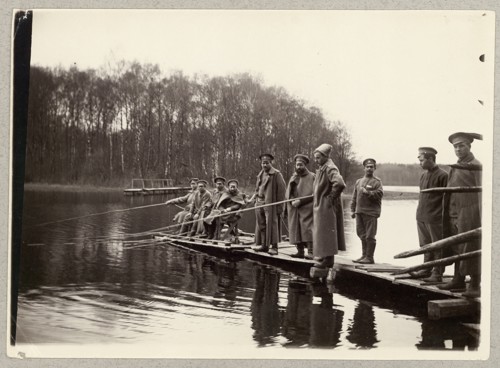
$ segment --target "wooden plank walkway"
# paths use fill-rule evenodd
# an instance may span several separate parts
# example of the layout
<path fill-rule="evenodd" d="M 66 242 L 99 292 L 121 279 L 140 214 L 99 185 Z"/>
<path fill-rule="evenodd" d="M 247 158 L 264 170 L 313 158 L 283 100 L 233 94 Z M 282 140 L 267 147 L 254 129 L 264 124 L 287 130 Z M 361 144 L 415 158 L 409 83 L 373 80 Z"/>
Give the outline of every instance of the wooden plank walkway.
<path fill-rule="evenodd" d="M 384 263 L 377 263 L 370 265 L 360 265 L 342 255 L 336 255 L 335 264 L 333 268 L 338 277 L 355 275 L 364 278 L 386 282 L 391 286 L 407 286 L 415 291 L 421 290 L 438 298 L 445 299 L 456 299 L 463 300 L 464 310 L 480 311 L 480 298 L 471 299 L 465 298 L 461 293 L 465 290 L 441 290 L 436 286 L 442 283 L 427 283 L 421 280 L 411 278 L 410 274 L 392 275 L 392 273 L 405 267 Z M 285 240 L 278 244 L 278 255 L 273 255 L 263 252 L 257 252 L 252 248 L 254 239 L 250 236 L 239 236 L 240 244 L 220 244 L 215 241 L 204 239 L 179 237 L 176 242 L 185 247 L 201 250 L 222 250 L 226 253 L 240 256 L 264 264 L 268 264 L 309 277 L 309 269 L 314 265 L 314 261 L 305 259 L 292 258 L 291 254 L 296 253 L 296 247 Z M 444 276 L 443 282 L 449 281 L 452 276 Z M 446 314 L 444 310 L 438 313 Z"/>

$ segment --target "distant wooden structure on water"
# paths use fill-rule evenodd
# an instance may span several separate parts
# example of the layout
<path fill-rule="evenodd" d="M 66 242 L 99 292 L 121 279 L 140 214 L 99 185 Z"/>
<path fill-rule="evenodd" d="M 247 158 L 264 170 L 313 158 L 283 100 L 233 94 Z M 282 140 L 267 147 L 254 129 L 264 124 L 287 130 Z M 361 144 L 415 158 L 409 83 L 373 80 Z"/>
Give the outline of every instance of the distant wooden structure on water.
<path fill-rule="evenodd" d="M 174 186 L 173 179 L 132 179 L 131 188 L 127 189 L 124 189 L 124 195 L 130 195 L 128 196 L 139 195 L 146 195 L 171 194 L 183 193 L 189 190 L 191 187 L 182 187 Z"/>

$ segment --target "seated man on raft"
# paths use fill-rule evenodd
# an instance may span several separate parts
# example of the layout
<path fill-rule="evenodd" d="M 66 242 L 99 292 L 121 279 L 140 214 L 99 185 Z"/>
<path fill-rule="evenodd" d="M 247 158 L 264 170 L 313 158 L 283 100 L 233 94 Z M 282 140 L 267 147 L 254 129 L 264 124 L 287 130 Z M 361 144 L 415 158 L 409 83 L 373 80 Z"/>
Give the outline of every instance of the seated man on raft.
<path fill-rule="evenodd" d="M 247 203 L 245 194 L 240 192 L 238 188 L 239 182 L 235 179 L 228 180 L 228 191 L 224 192 L 213 205 L 210 216 L 206 217 L 204 221 L 207 234 L 209 239 L 220 239 L 222 227 L 227 224 L 229 228 L 224 236 L 224 240 L 231 235 L 238 236 L 237 224 L 242 215 L 238 211 L 246 206 Z"/>

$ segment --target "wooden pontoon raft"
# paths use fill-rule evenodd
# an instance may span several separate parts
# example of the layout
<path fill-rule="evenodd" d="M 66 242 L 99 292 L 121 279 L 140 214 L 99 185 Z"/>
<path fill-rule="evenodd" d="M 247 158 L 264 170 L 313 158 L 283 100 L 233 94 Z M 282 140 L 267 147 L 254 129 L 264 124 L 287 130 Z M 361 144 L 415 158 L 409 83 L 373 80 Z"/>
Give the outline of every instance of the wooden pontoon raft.
<path fill-rule="evenodd" d="M 323 275 L 317 277 L 329 281 L 335 278 L 369 283 L 373 282 L 387 288 L 402 288 L 405 294 L 420 296 L 424 295 L 429 300 L 427 306 L 429 318 L 434 319 L 467 316 L 478 316 L 480 309 L 480 298 L 468 299 L 462 296 L 463 290 L 442 290 L 437 287 L 440 283 L 427 283 L 418 279 L 414 279 L 408 274 L 394 274 L 402 271 L 404 267 L 383 263 L 378 263 L 367 265 L 362 265 L 354 263 L 344 255 L 340 254 L 335 257 L 335 266 L 330 270 L 326 269 Z M 312 260 L 292 258 L 291 254 L 296 252 L 295 246 L 286 241 L 279 243 L 278 248 L 278 255 L 273 255 L 263 252 L 258 252 L 251 248 L 255 246 L 253 237 L 246 235 L 240 235 L 238 243 L 232 243 L 228 241 L 202 239 L 195 237 L 187 237 L 163 233 L 159 233 L 155 238 L 181 247 L 203 251 L 207 253 L 229 254 L 243 258 L 247 258 L 262 264 L 268 264 L 305 277 L 310 277 L 310 269 L 315 264 Z M 448 282 L 452 276 L 444 276 L 443 283 Z"/>

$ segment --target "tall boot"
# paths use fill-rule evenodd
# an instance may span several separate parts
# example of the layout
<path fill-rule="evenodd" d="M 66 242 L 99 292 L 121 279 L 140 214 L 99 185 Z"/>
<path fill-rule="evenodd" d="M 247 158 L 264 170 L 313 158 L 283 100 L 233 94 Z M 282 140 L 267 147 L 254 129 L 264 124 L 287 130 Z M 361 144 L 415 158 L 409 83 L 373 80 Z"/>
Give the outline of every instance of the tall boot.
<path fill-rule="evenodd" d="M 311 242 L 307 242 L 307 252 L 308 254 L 304 257 L 307 259 L 312 260 L 313 258 L 313 243 Z"/>
<path fill-rule="evenodd" d="M 271 246 L 268 252 L 268 254 L 273 255 L 278 255 L 278 245 L 276 244 L 271 244 Z"/>
<path fill-rule="evenodd" d="M 366 240 L 366 256 L 357 263 L 364 264 L 374 264 L 374 253 L 376 245 L 376 241 L 374 240 Z"/>
<path fill-rule="evenodd" d="M 327 256 L 319 260 L 315 263 L 314 267 L 319 268 L 325 268 L 332 267 L 334 264 L 334 257 L 333 255 L 331 256 Z"/>
<path fill-rule="evenodd" d="M 475 298 L 480 297 L 481 292 L 480 289 L 481 275 L 479 274 L 475 274 L 477 275 L 470 275 L 471 279 L 467 289 L 466 292 L 462 293 L 463 296 L 469 298 Z"/>
<path fill-rule="evenodd" d="M 366 240 L 361 240 L 362 246 L 362 256 L 359 258 L 355 260 L 352 261 L 356 263 L 357 263 L 366 257 L 367 253 L 367 247 Z"/>
<path fill-rule="evenodd" d="M 439 285 L 438 288 L 442 290 L 463 289 L 465 288 L 465 276 L 461 275 L 459 271 L 460 267 L 460 262 L 458 261 L 454 263 L 454 275 L 451 281 L 443 285 Z"/>
<path fill-rule="evenodd" d="M 297 251 L 297 253 L 291 255 L 292 258 L 304 258 L 304 243 L 299 243 L 296 245 Z"/>

